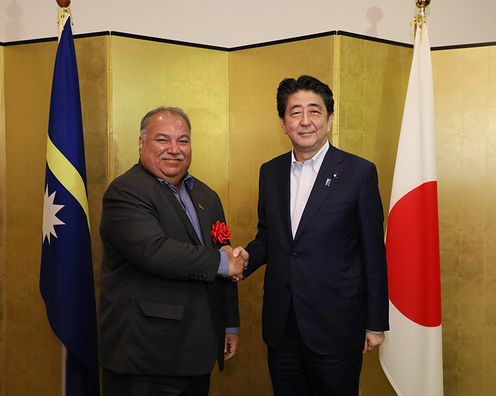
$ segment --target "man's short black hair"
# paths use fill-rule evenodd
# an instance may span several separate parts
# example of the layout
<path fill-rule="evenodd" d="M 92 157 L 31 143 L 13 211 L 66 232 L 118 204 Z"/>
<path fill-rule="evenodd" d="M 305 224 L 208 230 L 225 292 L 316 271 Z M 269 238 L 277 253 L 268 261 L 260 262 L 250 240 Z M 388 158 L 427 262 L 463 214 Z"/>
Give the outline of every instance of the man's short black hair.
<path fill-rule="evenodd" d="M 289 96 L 301 90 L 312 91 L 321 96 L 326 107 L 329 117 L 334 111 L 334 103 L 333 94 L 329 86 L 314 77 L 307 75 L 301 75 L 298 79 L 290 78 L 286 78 L 281 81 L 278 87 L 276 96 L 277 102 L 277 109 L 279 117 L 283 120 L 285 113 Z"/>

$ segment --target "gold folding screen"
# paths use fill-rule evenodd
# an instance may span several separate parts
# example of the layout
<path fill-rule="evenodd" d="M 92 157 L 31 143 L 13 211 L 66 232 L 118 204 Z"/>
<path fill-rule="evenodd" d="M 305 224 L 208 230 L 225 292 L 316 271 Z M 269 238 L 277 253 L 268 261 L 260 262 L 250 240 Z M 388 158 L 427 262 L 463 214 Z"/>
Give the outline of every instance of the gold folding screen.
<path fill-rule="evenodd" d="M 98 36 L 76 40 L 82 98 L 96 287 L 98 291 L 101 246 L 97 237 L 101 197 L 107 184 L 136 161 L 139 120 L 146 111 L 161 104 L 182 106 L 190 115 L 193 123 L 193 154 L 192 173 L 219 192 L 232 227 L 234 244 L 245 244 L 254 236 L 256 225 L 256 205 L 259 165 L 291 147 L 281 131 L 275 107 L 275 90 L 283 77 L 310 73 L 330 83 L 338 100 L 331 140 L 341 148 L 369 158 L 378 165 L 384 208 L 387 213 L 396 149 L 412 52 L 411 48 L 354 37 L 335 35 L 229 52 L 113 36 Z M 447 395 L 488 394 L 496 386 L 494 348 L 496 293 L 495 247 L 496 209 L 494 202 L 496 167 L 496 78 L 489 72 L 496 67 L 496 46 L 433 52 L 436 99 L 443 296 L 445 384 Z M 4 75 L 5 100 L 0 102 L 0 166 L 0 207 L 6 207 L 6 216 L 0 220 L 0 287 L 0 366 L 5 395 L 30 394 L 51 395 L 60 393 L 60 348 L 48 325 L 38 288 L 45 150 L 50 90 L 56 42 L 0 46 L 0 86 Z M 241 343 L 238 356 L 227 365 L 226 374 L 213 373 L 212 396 L 271 395 L 260 322 L 263 271 L 259 271 L 240 285 Z M 394 394 L 381 371 L 376 353 L 366 357 L 362 379 L 362 396 Z"/>
<path fill-rule="evenodd" d="M 170 105 L 182 107 L 192 119 L 192 133 L 193 160 L 191 172 L 201 179 L 205 179 L 219 194 L 223 202 L 227 203 L 229 109 L 228 52 L 118 37 L 112 37 L 112 112 L 111 116 L 113 121 L 111 163 L 115 170 L 115 175 L 121 174 L 138 160 L 138 151 L 139 124 L 142 116 L 149 110 L 161 105 Z"/>
<path fill-rule="evenodd" d="M 496 333 L 496 122 L 496 45 L 484 47 L 437 51 L 433 52 L 437 138 L 437 163 L 438 167 L 443 310 L 443 331 L 445 395 L 488 395 L 493 393 L 496 386 L 496 347 L 494 340 Z"/>
<path fill-rule="evenodd" d="M 35 45 L 21 45 L 4 48 L 5 102 L 5 132 L 6 186 L 5 190 L 6 216 L 4 221 L 6 242 L 4 283 L 2 289 L 5 306 L 2 327 L 5 342 L 3 353 L 5 364 L 2 376 L 5 387 L 5 394 L 54 394 L 58 386 L 52 379 L 58 377 L 61 352 L 57 342 L 50 332 L 38 288 L 43 203 L 45 150 L 51 75 L 55 53 L 53 43 L 39 43 Z"/>

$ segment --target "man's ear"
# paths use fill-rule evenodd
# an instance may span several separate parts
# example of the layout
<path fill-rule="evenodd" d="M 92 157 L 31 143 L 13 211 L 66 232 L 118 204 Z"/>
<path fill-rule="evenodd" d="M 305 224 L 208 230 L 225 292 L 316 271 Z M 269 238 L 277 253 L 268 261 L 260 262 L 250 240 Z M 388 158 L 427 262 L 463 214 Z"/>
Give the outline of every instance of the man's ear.
<path fill-rule="evenodd" d="M 332 130 L 331 129 L 331 128 L 333 121 L 334 117 L 334 113 L 333 113 L 329 115 L 327 123 L 328 127 L 328 131 Z"/>
<path fill-rule="evenodd" d="M 284 118 L 279 118 L 280 123 L 282 131 L 283 131 L 283 133 L 287 134 L 287 132 L 285 124 Z"/>
<path fill-rule="evenodd" d="M 144 139 L 140 134 L 139 138 L 139 142 L 138 140 L 139 146 L 139 153 L 141 153 L 142 148 L 144 141 Z"/>

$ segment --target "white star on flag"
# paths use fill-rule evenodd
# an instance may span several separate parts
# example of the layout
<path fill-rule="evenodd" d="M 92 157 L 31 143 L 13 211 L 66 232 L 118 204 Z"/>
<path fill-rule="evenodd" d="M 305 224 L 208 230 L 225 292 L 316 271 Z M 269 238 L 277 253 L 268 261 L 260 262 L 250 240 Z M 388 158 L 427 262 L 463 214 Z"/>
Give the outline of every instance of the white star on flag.
<path fill-rule="evenodd" d="M 46 187 L 44 198 L 43 223 L 43 242 L 47 239 L 50 245 L 50 236 L 52 235 L 57 238 L 54 226 L 57 225 L 65 225 L 65 223 L 59 219 L 56 215 L 65 205 L 59 205 L 54 203 L 56 191 L 55 191 L 50 195 L 48 195 L 48 184 Z"/>

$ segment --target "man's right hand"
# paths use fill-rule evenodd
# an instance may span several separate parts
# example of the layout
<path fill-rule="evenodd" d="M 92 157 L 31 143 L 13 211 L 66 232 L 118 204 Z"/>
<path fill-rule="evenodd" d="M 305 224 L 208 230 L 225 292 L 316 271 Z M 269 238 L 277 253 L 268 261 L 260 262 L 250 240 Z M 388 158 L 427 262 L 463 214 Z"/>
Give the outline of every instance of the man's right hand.
<path fill-rule="evenodd" d="M 228 277 L 238 276 L 242 276 L 243 270 L 247 263 L 244 258 L 244 255 L 240 255 L 236 258 L 233 254 L 233 247 L 226 245 L 220 249 L 227 254 L 228 258 Z"/>

